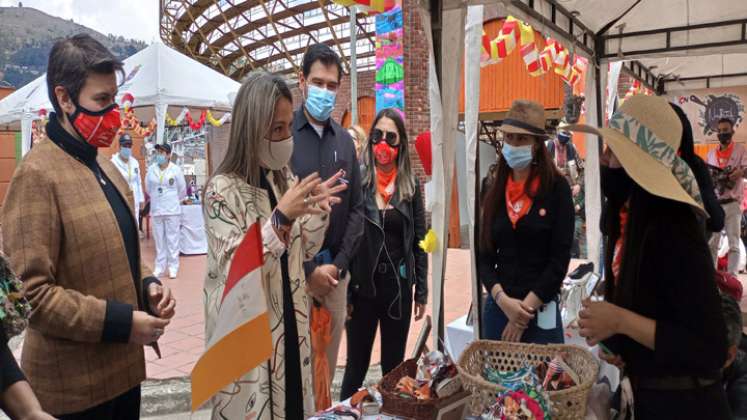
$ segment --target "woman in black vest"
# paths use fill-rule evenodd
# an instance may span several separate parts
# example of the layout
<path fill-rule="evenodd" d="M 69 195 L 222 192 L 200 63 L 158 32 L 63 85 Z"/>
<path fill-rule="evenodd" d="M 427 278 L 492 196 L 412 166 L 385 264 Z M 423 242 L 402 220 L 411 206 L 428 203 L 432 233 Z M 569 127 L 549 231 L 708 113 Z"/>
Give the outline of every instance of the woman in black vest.
<path fill-rule="evenodd" d="M 544 109 L 541 105 L 530 101 L 520 100 L 514 102 L 501 127 L 504 141 L 499 158 L 495 180 L 487 187 L 482 205 L 479 263 L 479 277 L 489 294 L 484 305 L 482 328 L 483 339 L 538 343 L 560 343 L 564 341 L 558 302 L 559 291 L 568 269 L 574 230 L 574 211 L 570 187 L 554 165 L 544 144 L 546 138 Z"/>
<path fill-rule="evenodd" d="M 346 327 L 348 360 L 342 385 L 341 400 L 347 399 L 361 386 L 369 366 L 377 325 L 381 326 L 381 364 L 384 375 L 403 361 L 414 303 L 415 320 L 419 320 L 423 317 L 427 300 L 427 256 L 417 243 L 425 236 L 425 213 L 418 181 L 411 167 L 406 129 L 399 112 L 393 109 L 384 109 L 375 118 L 369 140 L 362 154 L 362 181 L 364 200 L 364 238 L 351 265 L 351 278 L 349 301 L 352 311 Z"/>

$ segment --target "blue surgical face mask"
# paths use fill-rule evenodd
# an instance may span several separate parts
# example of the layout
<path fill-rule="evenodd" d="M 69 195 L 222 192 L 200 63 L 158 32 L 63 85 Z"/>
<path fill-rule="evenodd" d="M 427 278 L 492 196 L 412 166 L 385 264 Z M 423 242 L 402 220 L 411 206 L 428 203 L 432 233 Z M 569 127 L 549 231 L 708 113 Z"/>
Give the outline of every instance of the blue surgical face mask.
<path fill-rule="evenodd" d="M 131 148 L 123 147 L 120 150 L 120 156 L 121 156 L 126 159 L 128 159 L 130 158 L 132 154 L 132 150 Z"/>
<path fill-rule="evenodd" d="M 316 120 L 322 122 L 327 121 L 330 117 L 331 113 L 334 108 L 336 99 L 336 93 L 313 85 L 308 85 L 308 92 L 305 103 L 305 107 L 310 116 Z"/>
<path fill-rule="evenodd" d="M 502 149 L 502 154 L 508 165 L 513 169 L 520 170 L 526 168 L 531 162 L 533 158 L 532 149 L 532 145 L 516 147 L 504 142 Z"/>
<path fill-rule="evenodd" d="M 167 157 L 168 156 L 159 154 L 156 158 L 157 160 L 158 165 L 163 165 L 167 163 L 168 161 Z"/>

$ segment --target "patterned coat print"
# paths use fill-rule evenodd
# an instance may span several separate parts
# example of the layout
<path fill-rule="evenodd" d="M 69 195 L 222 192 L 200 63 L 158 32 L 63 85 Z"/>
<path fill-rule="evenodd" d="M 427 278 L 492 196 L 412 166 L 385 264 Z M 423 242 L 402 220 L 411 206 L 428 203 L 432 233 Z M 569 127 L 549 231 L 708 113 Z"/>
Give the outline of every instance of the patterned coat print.
<path fill-rule="evenodd" d="M 235 175 L 218 175 L 211 180 L 206 189 L 204 211 L 208 242 L 208 270 L 204 288 L 207 343 L 215 330 L 220 304 L 231 259 L 249 227 L 257 221 L 263 226 L 269 219 L 272 211 L 267 191 L 253 187 Z M 213 397 L 213 419 L 285 419 L 285 378 L 282 275 L 280 261 L 268 248 L 269 240 L 264 236 L 264 264 L 262 268 L 262 278 L 272 330 L 273 352 L 271 359 L 248 373 Z M 293 225 L 288 250 L 288 268 L 297 324 L 301 361 L 303 400 L 304 412 L 306 416 L 313 414 L 314 407 L 309 319 L 310 297 L 306 294 L 303 262 L 312 258 L 321 248 L 328 222 L 327 215 L 299 218 Z M 277 198 L 282 197 L 273 176 L 281 174 L 287 178 L 289 184 L 296 182 L 288 168 L 281 171 L 269 173 L 267 177 Z"/>

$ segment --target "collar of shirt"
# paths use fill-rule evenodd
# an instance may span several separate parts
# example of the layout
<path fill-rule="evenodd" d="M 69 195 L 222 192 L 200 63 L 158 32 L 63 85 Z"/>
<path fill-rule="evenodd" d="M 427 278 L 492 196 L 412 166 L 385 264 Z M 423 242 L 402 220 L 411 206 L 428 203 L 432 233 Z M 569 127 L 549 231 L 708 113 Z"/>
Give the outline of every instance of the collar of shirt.
<path fill-rule="evenodd" d="M 295 112 L 293 123 L 293 127 L 294 131 L 300 131 L 305 128 L 311 130 L 316 133 L 316 131 L 307 117 L 302 104 L 302 106 Z M 332 132 L 334 136 L 337 134 L 334 126 L 331 122 L 331 118 L 324 123 L 324 133 L 328 130 Z"/>
<path fill-rule="evenodd" d="M 97 149 L 89 144 L 77 139 L 65 130 L 62 126 L 54 112 L 52 112 L 46 127 L 47 137 L 70 155 L 89 166 L 95 165 L 97 156 Z"/>

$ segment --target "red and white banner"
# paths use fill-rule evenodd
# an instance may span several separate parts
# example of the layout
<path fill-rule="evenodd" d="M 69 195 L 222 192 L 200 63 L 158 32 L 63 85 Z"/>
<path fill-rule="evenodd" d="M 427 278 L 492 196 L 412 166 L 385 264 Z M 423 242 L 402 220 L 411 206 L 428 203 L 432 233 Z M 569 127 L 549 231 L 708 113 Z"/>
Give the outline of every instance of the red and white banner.
<path fill-rule="evenodd" d="M 234 253 L 230 266 L 214 332 L 207 346 L 207 350 L 197 362 L 191 374 L 192 390 L 192 410 L 195 411 L 219 391 L 270 358 L 272 351 L 272 341 L 268 311 L 262 284 L 263 249 L 260 226 L 256 222 L 248 230 L 242 242 Z"/>

